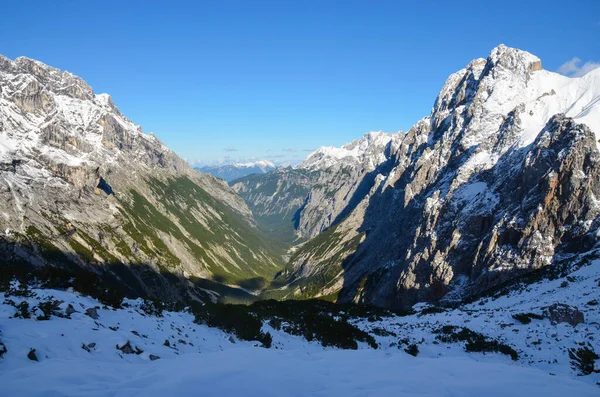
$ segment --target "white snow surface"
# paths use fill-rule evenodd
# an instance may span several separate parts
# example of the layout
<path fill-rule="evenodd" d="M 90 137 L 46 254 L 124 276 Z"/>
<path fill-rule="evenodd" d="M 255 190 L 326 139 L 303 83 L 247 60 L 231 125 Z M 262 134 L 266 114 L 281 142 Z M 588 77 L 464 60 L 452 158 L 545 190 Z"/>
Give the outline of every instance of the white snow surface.
<path fill-rule="evenodd" d="M 187 354 L 176 359 L 142 363 L 94 363 L 87 361 L 77 363 L 64 360 L 29 364 L 38 371 L 25 370 L 2 377 L 4 391 L 10 396 L 138 396 L 142 397 L 189 396 L 394 396 L 505 396 L 597 396 L 598 388 L 575 380 L 551 376 L 537 369 L 523 368 L 497 363 L 483 363 L 467 358 L 414 358 L 405 354 L 392 355 L 376 351 L 332 351 L 307 354 L 295 351 L 272 351 L 247 347 L 219 352 Z"/>
<path fill-rule="evenodd" d="M 562 113 L 576 121 L 587 125 L 596 135 L 596 141 L 600 140 L 600 69 L 596 69 L 579 78 L 571 78 L 543 70 L 532 73 L 532 77 L 527 88 L 527 95 L 523 102 L 525 103 L 525 111 L 520 115 L 524 131 L 521 144 L 526 145 L 533 142 L 547 121 L 555 114 Z"/>
<path fill-rule="evenodd" d="M 263 172 L 267 172 L 272 169 L 276 168 L 275 164 L 267 160 L 261 160 L 253 162 L 241 163 L 230 164 L 230 166 L 238 168 L 255 168 L 255 167 L 259 169 Z"/>
<path fill-rule="evenodd" d="M 259 347 L 257 342 L 240 341 L 221 331 L 193 323 L 192 314 L 166 312 L 162 318 L 145 315 L 139 308 L 141 300 L 127 301 L 130 307 L 116 310 L 104 307 L 93 299 L 69 291 L 35 290 L 37 298 L 8 297 L 16 302 L 26 299 L 32 307 L 47 295 L 62 301 L 63 310 L 70 302 L 78 312 L 71 315 L 71 319 L 53 317 L 47 321 L 11 318 L 17 310 L 6 302 L 0 306 L 0 339 L 9 350 L 0 361 L 0 383 L 5 396 L 202 396 L 383 396 L 397 395 L 418 396 L 598 396 L 600 374 L 578 376 L 570 367 L 567 349 L 588 342 L 596 352 L 600 351 L 600 318 L 598 306 L 587 304 L 599 295 L 600 261 L 596 260 L 564 278 L 530 285 L 497 298 L 486 298 L 443 313 L 419 314 L 426 304 L 416 305 L 417 315 L 385 317 L 377 321 L 355 320 L 355 324 L 368 331 L 383 329 L 391 334 L 375 337 L 381 348 L 374 350 L 361 343 L 357 351 L 342 351 L 289 335 L 265 325 L 264 329 L 274 336 L 271 350 Z M 461 343 L 441 343 L 433 331 L 444 325 L 463 326 L 512 346 L 520 355 L 518 362 L 499 354 L 467 353 Z M 566 324 L 552 325 L 547 319 L 521 324 L 511 317 L 518 313 L 541 313 L 542 307 L 558 302 L 576 306 L 585 314 L 585 323 L 573 327 Z M 127 342 L 144 351 L 140 355 L 123 353 L 115 348 Z M 413 357 L 403 351 L 410 342 L 419 346 L 419 356 Z M 99 320 L 94 320 L 83 313 L 90 307 L 98 307 Z M 39 362 L 30 361 L 26 356 L 34 348 Z M 91 343 L 97 344 L 88 352 L 81 347 Z M 161 358 L 155 361 L 149 359 L 150 353 Z M 164 346 L 164 340 L 169 340 L 171 347 Z"/>

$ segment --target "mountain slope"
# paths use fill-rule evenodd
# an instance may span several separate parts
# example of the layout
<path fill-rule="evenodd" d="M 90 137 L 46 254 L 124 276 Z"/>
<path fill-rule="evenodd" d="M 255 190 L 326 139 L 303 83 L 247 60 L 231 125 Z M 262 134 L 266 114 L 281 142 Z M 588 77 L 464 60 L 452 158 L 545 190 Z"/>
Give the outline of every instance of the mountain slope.
<path fill-rule="evenodd" d="M 297 168 L 285 168 L 281 167 L 273 171 L 265 174 L 254 174 L 236 180 L 231 183 L 232 188 L 243 198 L 251 210 L 257 222 L 272 239 L 280 242 L 284 250 L 290 246 L 302 240 L 302 236 L 297 233 L 299 216 L 306 203 L 310 190 L 318 181 L 319 173 Z"/>
<path fill-rule="evenodd" d="M 165 296 L 180 294 L 152 281 L 161 273 L 178 275 L 184 291 L 191 286 L 189 279 L 204 278 L 233 283 L 256 277 L 269 277 L 279 269 L 279 260 L 257 230 L 250 211 L 241 198 L 222 181 L 193 170 L 151 134 L 147 135 L 119 112 L 107 94 L 98 95 L 80 78 L 27 58 L 19 58 L 13 61 L 0 56 L 0 211 L 2 222 L 1 248 L 8 259 L 39 265 L 46 264 L 69 265 L 112 275 L 142 294 Z"/>
<path fill-rule="evenodd" d="M 231 183 L 234 190 L 243 197 L 257 218 L 258 222 L 268 228 L 282 231 L 279 237 L 289 244 L 294 242 L 294 235 L 300 241 L 312 238 L 334 225 L 348 213 L 375 183 L 375 169 L 388 163 L 391 151 L 402 133 L 388 134 L 381 132 L 369 132 L 360 139 L 339 147 L 323 147 L 312 153 L 296 168 L 280 169 L 266 175 L 256 175 L 239 179 Z"/>
<path fill-rule="evenodd" d="M 259 161 L 248 163 L 205 166 L 197 168 L 196 169 L 202 172 L 210 174 L 229 182 L 239 178 L 254 174 L 264 174 L 276 169 L 276 166 L 272 163 L 266 160 Z"/>
<path fill-rule="evenodd" d="M 391 307 L 405 307 L 424 300 L 436 301 L 450 292 L 460 291 L 463 297 L 474 294 L 524 273 L 549 265 L 566 256 L 591 249 L 598 242 L 598 180 L 599 160 L 598 143 L 599 119 L 600 71 L 596 70 L 581 78 L 572 79 L 543 70 L 539 59 L 529 53 L 501 45 L 493 50 L 487 59 L 478 59 L 448 78 L 435 103 L 431 114 L 389 144 L 388 160 L 374 168 L 369 186 L 327 231 L 301 247 L 291 259 L 286 269 L 273 285 L 273 293 L 281 297 L 335 296 L 340 301 L 355 301 Z"/>

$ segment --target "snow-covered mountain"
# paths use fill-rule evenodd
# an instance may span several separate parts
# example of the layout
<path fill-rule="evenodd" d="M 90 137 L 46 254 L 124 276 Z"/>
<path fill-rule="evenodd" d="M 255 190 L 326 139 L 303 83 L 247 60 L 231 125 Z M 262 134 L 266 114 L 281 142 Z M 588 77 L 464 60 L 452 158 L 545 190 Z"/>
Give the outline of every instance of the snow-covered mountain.
<path fill-rule="evenodd" d="M 395 143 L 398 142 L 403 133 L 400 132 L 391 134 L 378 131 L 380 132 L 370 132 L 366 134 L 360 139 L 346 144 L 341 147 L 328 146 L 319 148 L 308 156 L 298 167 L 299 169 L 314 170 L 324 170 L 334 166 L 360 166 L 370 171 L 387 160 L 386 151 L 390 151 Z"/>
<path fill-rule="evenodd" d="M 7 261 L 26 262 L 34 265 L 51 264 L 75 266 L 102 273 L 142 295 L 177 296 L 195 298 L 205 292 L 185 292 L 194 285 L 189 281 L 210 278 L 232 283 L 254 277 L 268 277 L 279 269 L 279 261 L 259 235 L 250 211 L 241 198 L 222 181 L 196 171 L 152 135 L 145 133 L 122 114 L 106 94 L 98 95 L 79 77 L 24 57 L 13 60 L 0 56 L 0 250 Z M 177 288 L 166 288 L 168 283 L 161 274 L 175 274 Z"/>
<path fill-rule="evenodd" d="M 304 202 L 294 215 L 293 225 L 297 235 L 314 238 L 295 251 L 286 269 L 274 284 L 277 296 L 298 297 L 331 295 L 342 301 L 353 301 L 388 306 L 408 306 L 423 300 L 438 300 L 461 287 L 461 294 L 467 296 L 591 248 L 598 242 L 599 213 L 596 198 L 600 194 L 598 136 L 600 129 L 600 69 L 579 78 L 569 78 L 542 69 L 541 61 L 530 53 L 500 45 L 485 59 L 476 59 L 448 78 L 434 104 L 431 114 L 418 122 L 408 132 L 376 137 L 371 134 L 340 149 L 320 149 L 302 164 L 313 175 Z M 253 186 L 263 186 L 258 179 L 249 184 L 242 180 L 232 187 L 246 199 L 252 210 L 269 199 L 255 194 Z"/>
<path fill-rule="evenodd" d="M 230 284 L 273 275 L 281 266 L 279 254 L 294 243 L 308 241 L 294 251 L 287 266 L 271 286 L 275 297 L 306 297 L 330 295 L 340 300 L 400 307 L 457 293 L 467 296 L 596 246 L 598 225 L 596 198 L 600 195 L 597 140 L 600 87 L 598 70 L 579 78 L 568 78 L 543 70 L 540 59 L 526 52 L 500 45 L 485 59 L 477 59 L 447 79 L 430 113 L 406 133 L 385 134 L 376 131 L 340 148 L 320 148 L 296 168 L 241 178 L 230 189 L 222 181 L 194 171 L 153 136 L 145 134 L 118 111 L 107 95 L 96 95 L 80 78 L 25 58 L 1 61 L 2 184 L 4 225 L 3 245 L 10 258 L 36 263 L 57 263 L 59 254 L 83 267 L 95 266 L 113 273 L 119 264 L 142 263 L 152 269 L 178 273 L 184 286 L 192 277 L 211 278 Z M 253 214 L 236 193 L 243 195 L 262 227 L 255 228 Z M 263 230 L 278 242 L 265 241 Z M 127 279 L 127 273 L 115 277 Z"/>
<path fill-rule="evenodd" d="M 228 182 L 235 180 L 248 175 L 257 174 L 263 174 L 271 171 L 277 168 L 275 164 L 267 160 L 260 160 L 260 161 L 245 163 L 233 164 L 211 165 L 195 168 L 202 172 L 207 173 L 222 179 Z"/>

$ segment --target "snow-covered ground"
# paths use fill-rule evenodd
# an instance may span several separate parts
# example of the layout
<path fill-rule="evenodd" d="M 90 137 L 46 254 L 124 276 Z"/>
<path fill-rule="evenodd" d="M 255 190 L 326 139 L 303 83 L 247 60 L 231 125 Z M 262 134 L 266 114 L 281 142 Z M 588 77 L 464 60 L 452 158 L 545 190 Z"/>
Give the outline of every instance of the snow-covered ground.
<path fill-rule="evenodd" d="M 405 354 L 391 354 L 380 351 L 332 351 L 308 353 L 291 350 L 283 351 L 245 347 L 237 349 L 229 349 L 222 352 L 190 353 L 177 358 L 146 362 L 141 359 L 133 363 L 83 359 L 56 359 L 27 365 L 11 371 L 4 371 L 0 377 L 4 395 L 9 396 L 287 396 L 527 396 L 598 396 L 598 387 L 567 378 L 551 376 L 541 370 L 496 363 L 479 362 L 469 357 L 415 358 Z"/>
<path fill-rule="evenodd" d="M 387 336 L 387 345 L 405 339 L 418 343 L 421 354 L 431 357 L 444 356 L 464 356 L 463 345 L 440 343 L 433 332 L 445 325 L 453 325 L 467 328 L 510 345 L 519 353 L 519 365 L 533 366 L 552 374 L 571 376 L 575 376 L 575 372 L 571 369 L 568 349 L 589 343 L 598 354 L 600 349 L 600 261 L 596 260 L 587 266 L 583 266 L 566 277 L 554 280 L 547 280 L 527 286 L 523 291 L 515 291 L 495 299 L 485 298 L 448 312 L 386 319 L 376 323 L 362 322 L 361 329 L 371 329 L 379 327 L 392 332 L 397 336 Z M 549 319 L 538 320 L 533 318 L 529 324 L 523 324 L 511 317 L 516 314 L 527 313 L 542 314 L 544 308 L 555 303 L 563 303 L 576 307 L 583 313 L 585 322 L 574 327 L 566 323 L 552 325 Z M 486 360 L 509 362 L 509 358 L 505 356 L 487 354 Z M 592 382 L 600 381 L 599 373 L 580 378 Z M 385 346 L 384 338 L 379 337 L 377 341 Z M 600 367 L 600 360 L 595 367 Z"/>
<path fill-rule="evenodd" d="M 264 326 L 274 336 L 272 349 L 261 348 L 258 342 L 243 342 L 219 330 L 194 323 L 192 314 L 164 312 L 164 317 L 148 316 L 140 308 L 141 301 L 127 301 L 129 307 L 116 310 L 105 307 L 93 299 L 72 292 L 52 290 L 34 290 L 36 297 L 9 296 L 17 305 L 25 299 L 33 307 L 50 296 L 61 301 L 60 309 L 64 313 L 70 303 L 76 311 L 70 318 L 53 317 L 46 321 L 37 321 L 35 311 L 31 319 L 14 318 L 16 308 L 6 303 L 0 305 L 0 340 L 8 348 L 0 362 L 1 396 L 165 396 L 169 395 L 320 396 L 373 396 L 408 395 L 431 396 L 566 396 L 596 396 L 600 394 L 600 373 L 579 377 L 570 366 L 567 349 L 586 341 L 599 353 L 600 319 L 598 305 L 587 304 L 600 296 L 600 261 L 595 261 L 562 279 L 541 282 L 493 300 L 488 298 L 442 313 L 384 318 L 378 321 L 356 320 L 358 326 L 375 334 L 380 348 L 374 351 L 362 343 L 357 351 L 336 350 Z M 467 353 L 462 343 L 442 343 L 433 331 L 444 325 L 463 326 L 512 346 L 519 354 L 519 361 L 497 353 Z M 566 303 L 577 307 L 584 313 L 585 322 L 574 327 L 567 324 L 552 325 L 548 319 L 522 324 L 512 318 L 513 313 L 542 313 L 542 308 L 553 303 Z M 403 351 L 411 343 L 418 345 L 419 353 L 416 358 Z M 117 348 L 127 343 L 140 354 L 126 354 Z M 86 309 L 98 307 L 96 320 L 85 314 Z M 35 348 L 36 363 L 26 356 Z M 425 306 L 416 306 L 417 313 Z"/>

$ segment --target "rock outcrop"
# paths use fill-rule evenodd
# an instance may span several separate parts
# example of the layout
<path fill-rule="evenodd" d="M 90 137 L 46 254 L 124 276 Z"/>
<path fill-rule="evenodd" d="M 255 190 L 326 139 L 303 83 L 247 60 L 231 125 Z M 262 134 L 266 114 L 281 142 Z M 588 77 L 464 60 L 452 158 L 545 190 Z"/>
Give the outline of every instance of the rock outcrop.
<path fill-rule="evenodd" d="M 567 323 L 574 327 L 578 324 L 584 323 L 584 314 L 575 307 L 565 304 L 561 303 L 557 303 L 544 308 L 544 316 L 548 318 L 554 326 L 555 325 L 561 323 Z"/>

